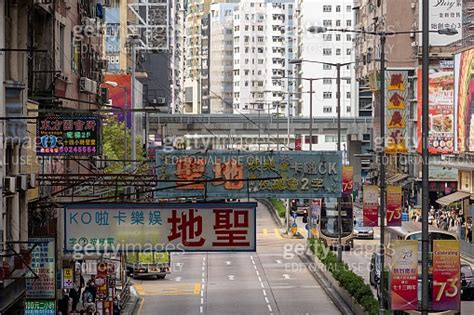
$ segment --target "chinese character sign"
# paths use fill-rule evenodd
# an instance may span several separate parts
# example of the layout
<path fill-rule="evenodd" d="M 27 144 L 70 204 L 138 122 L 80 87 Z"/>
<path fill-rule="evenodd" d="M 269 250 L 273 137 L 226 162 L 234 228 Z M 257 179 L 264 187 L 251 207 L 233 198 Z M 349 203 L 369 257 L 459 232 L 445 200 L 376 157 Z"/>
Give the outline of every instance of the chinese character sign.
<path fill-rule="evenodd" d="M 255 251 L 256 232 L 255 223 L 255 203 L 217 203 L 213 204 L 160 204 L 130 205 L 126 204 L 76 205 L 65 206 L 65 247 L 67 251 L 80 250 L 115 251 L 213 251 Z"/>
<path fill-rule="evenodd" d="M 46 156 L 55 155 L 96 155 L 100 154 L 100 117 L 96 115 L 80 116 L 73 116 L 56 115 L 52 116 L 41 116 L 37 123 L 37 132 L 36 151 L 38 155 Z"/>
<path fill-rule="evenodd" d="M 385 128 L 386 141 L 385 153 L 408 153 L 407 142 L 407 122 L 409 110 L 408 72 L 409 71 L 386 71 L 385 74 L 386 87 L 385 112 Z"/>
<path fill-rule="evenodd" d="M 374 185 L 368 185 L 363 187 L 363 222 L 364 226 L 371 227 L 378 226 L 378 212 L 379 208 L 378 193 L 378 186 Z"/>
<path fill-rule="evenodd" d="M 26 294 L 27 298 L 55 298 L 55 243 L 54 238 L 29 238 L 30 248 L 37 244 L 32 253 L 32 259 L 31 268 L 37 275 L 39 279 L 35 279 L 33 273 L 28 272 L 28 278 L 26 280 Z"/>
<path fill-rule="evenodd" d="M 171 152 L 157 151 L 156 159 L 157 163 L 158 188 L 155 193 L 155 197 L 201 197 L 234 198 L 261 197 L 301 198 L 338 197 L 342 189 L 342 161 L 341 154 L 337 152 L 274 152 L 261 153 L 249 152 L 214 151 L 205 152 L 197 151 L 177 151 Z"/>
<path fill-rule="evenodd" d="M 387 226 L 401 226 L 402 222 L 401 218 L 402 214 L 402 191 L 401 186 L 387 186 L 387 210 L 386 208 L 387 214 Z"/>
<path fill-rule="evenodd" d="M 462 22 L 463 16 L 462 12 L 463 0 L 429 0 L 429 31 L 437 31 L 441 29 L 451 28 L 456 30 L 458 33 L 450 36 L 442 35 L 435 32 L 430 32 L 429 37 L 430 45 L 435 46 L 445 46 L 462 39 L 462 30 L 463 32 Z M 422 21 L 422 6 L 420 1 L 419 4 L 419 21 Z M 422 41 L 421 34 L 418 40 Z M 421 32 L 421 23 L 419 23 L 420 27 Z"/>
<path fill-rule="evenodd" d="M 460 310 L 460 292 L 461 288 L 460 269 L 460 242 L 457 240 L 433 240 L 433 300 L 432 309 L 441 311 L 444 310 Z"/>
<path fill-rule="evenodd" d="M 352 194 L 353 190 L 353 167 L 351 166 L 343 166 L 342 171 L 342 182 L 343 186 L 342 193 L 346 195 L 348 194 L 348 195 Z"/>
<path fill-rule="evenodd" d="M 453 152 L 454 148 L 454 76 L 453 71 L 442 70 L 444 71 L 432 72 L 429 75 L 429 121 L 428 148 L 430 154 L 448 154 Z M 419 68 L 418 75 L 418 111 L 418 123 L 421 122 L 422 106 L 422 72 Z M 422 132 L 421 123 L 419 123 L 417 128 L 418 142 L 418 152 L 421 153 L 422 149 Z"/>
<path fill-rule="evenodd" d="M 394 310 L 416 310 L 418 305 L 418 241 L 414 240 L 399 240 L 395 241 L 392 241 L 392 261 L 390 273 L 391 309 Z"/>
<path fill-rule="evenodd" d="M 24 315 L 55 315 L 56 313 L 56 305 L 54 300 L 26 300 L 25 302 L 25 306 Z"/>

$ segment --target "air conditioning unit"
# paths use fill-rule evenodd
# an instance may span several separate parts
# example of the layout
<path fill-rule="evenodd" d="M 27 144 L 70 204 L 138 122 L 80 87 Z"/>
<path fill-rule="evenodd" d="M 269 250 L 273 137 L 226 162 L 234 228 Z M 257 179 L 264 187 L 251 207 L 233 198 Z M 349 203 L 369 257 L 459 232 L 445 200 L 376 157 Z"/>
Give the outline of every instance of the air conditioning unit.
<path fill-rule="evenodd" d="M 51 0 L 34 0 L 34 2 L 32 3 L 37 4 L 49 4 L 53 1 Z"/>
<path fill-rule="evenodd" d="M 17 186 L 20 191 L 26 191 L 28 188 L 28 175 L 24 174 L 26 175 L 18 175 L 17 178 Z"/>
<path fill-rule="evenodd" d="M 29 188 L 35 188 L 37 184 L 36 181 L 36 175 L 37 174 L 33 173 L 29 175 Z"/>
<path fill-rule="evenodd" d="M 93 94 L 97 93 L 97 82 L 85 77 L 81 77 L 80 80 L 80 92 L 92 93 Z"/>
<path fill-rule="evenodd" d="M 4 190 L 8 193 L 16 193 L 16 177 L 5 177 L 4 180 Z"/>

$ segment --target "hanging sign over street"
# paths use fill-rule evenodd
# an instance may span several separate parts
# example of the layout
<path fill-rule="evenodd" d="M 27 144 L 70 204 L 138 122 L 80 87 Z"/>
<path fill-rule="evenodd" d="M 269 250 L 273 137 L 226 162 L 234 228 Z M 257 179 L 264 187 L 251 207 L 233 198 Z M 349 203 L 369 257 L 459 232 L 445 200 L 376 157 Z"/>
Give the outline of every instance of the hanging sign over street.
<path fill-rule="evenodd" d="M 256 238 L 255 215 L 256 203 L 224 203 L 196 204 L 188 203 L 183 204 L 77 204 L 65 206 L 64 225 L 65 241 L 64 248 L 68 251 L 132 252 L 155 251 L 256 251 Z"/>

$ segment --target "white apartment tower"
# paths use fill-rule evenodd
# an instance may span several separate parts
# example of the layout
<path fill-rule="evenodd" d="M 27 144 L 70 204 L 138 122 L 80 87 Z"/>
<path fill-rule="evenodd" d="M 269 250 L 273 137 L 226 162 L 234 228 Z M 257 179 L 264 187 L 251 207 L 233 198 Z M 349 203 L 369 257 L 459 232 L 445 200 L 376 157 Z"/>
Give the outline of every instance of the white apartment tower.
<path fill-rule="evenodd" d="M 298 35 L 298 59 L 333 63 L 341 63 L 354 62 L 353 41 L 354 34 L 330 31 L 320 34 L 312 34 L 307 31 L 308 27 L 315 26 L 337 29 L 354 29 L 354 15 L 352 7 L 354 0 L 298 0 L 298 27 L 300 31 Z M 337 100 L 336 67 L 317 63 L 303 62 L 299 68 L 298 77 L 303 78 L 312 78 L 318 80 L 313 80 L 313 117 L 337 117 Z M 341 117 L 349 117 L 357 115 L 357 95 L 355 95 L 355 82 L 350 80 L 341 80 Z M 302 116 L 309 117 L 310 113 L 310 81 L 301 79 L 299 87 L 301 97 L 299 106 Z M 341 68 L 341 78 L 354 78 L 354 64 Z"/>
<path fill-rule="evenodd" d="M 274 113 L 278 112 L 284 115 L 293 114 L 293 106 L 288 109 L 287 103 L 293 104 L 295 87 L 294 82 L 285 78 L 294 77 L 293 66 L 288 63 L 293 58 L 294 28 L 293 24 L 295 8 L 294 0 L 241 0 L 239 6 L 234 12 L 234 51 L 233 96 L 234 111 L 242 113 L 255 113 L 259 111 L 265 111 L 265 113 Z"/>

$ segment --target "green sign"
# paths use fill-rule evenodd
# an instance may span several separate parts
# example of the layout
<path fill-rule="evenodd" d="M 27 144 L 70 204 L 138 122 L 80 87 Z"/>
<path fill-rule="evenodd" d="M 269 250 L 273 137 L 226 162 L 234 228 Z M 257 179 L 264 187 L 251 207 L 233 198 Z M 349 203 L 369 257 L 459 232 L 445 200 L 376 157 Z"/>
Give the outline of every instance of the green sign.
<path fill-rule="evenodd" d="M 56 305 L 54 300 L 26 300 L 25 303 L 25 315 L 55 315 L 56 313 Z"/>

